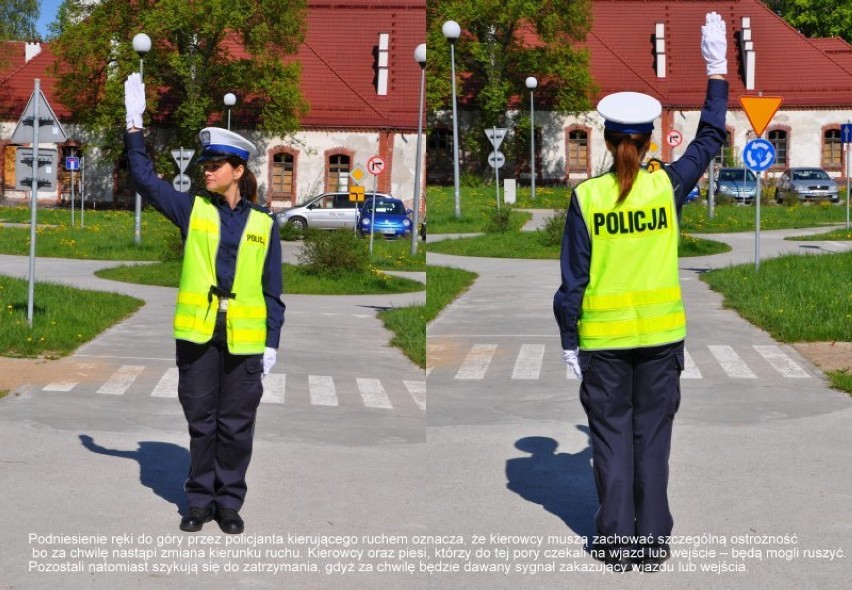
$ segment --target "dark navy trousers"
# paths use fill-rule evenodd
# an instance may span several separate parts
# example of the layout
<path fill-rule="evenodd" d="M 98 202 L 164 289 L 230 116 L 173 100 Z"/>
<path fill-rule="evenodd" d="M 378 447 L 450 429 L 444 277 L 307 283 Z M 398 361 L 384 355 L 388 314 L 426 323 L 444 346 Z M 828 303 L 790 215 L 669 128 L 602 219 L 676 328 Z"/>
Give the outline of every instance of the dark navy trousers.
<path fill-rule="evenodd" d="M 615 545 L 632 544 L 628 539 L 669 536 L 673 525 L 667 496 L 668 468 L 673 419 L 680 405 L 680 374 L 684 366 L 684 345 L 683 341 L 669 345 L 622 350 L 582 351 L 579 356 L 583 377 L 580 392 L 580 400 L 587 414 L 591 435 L 594 473 L 600 504 L 595 520 L 598 535 L 615 539 Z"/>
<path fill-rule="evenodd" d="M 216 330 L 212 341 L 201 345 L 177 339 L 176 355 L 179 372 L 178 396 L 188 423 L 190 438 L 190 468 L 185 487 L 189 507 L 210 508 L 214 502 L 218 507 L 239 510 L 243 503 L 247 488 L 245 478 L 251 457 L 256 413 L 262 394 L 262 355 L 232 355 L 227 350 L 224 325 L 224 313 L 219 313 Z"/>

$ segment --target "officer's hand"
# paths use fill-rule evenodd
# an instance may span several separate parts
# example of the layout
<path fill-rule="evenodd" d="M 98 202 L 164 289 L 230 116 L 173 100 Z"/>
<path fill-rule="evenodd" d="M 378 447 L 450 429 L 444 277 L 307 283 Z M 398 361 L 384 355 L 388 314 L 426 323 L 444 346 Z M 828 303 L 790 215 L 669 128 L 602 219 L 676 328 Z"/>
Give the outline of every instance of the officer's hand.
<path fill-rule="evenodd" d="M 145 98 L 145 88 L 140 75 L 137 72 L 129 75 L 125 83 L 125 93 L 126 121 L 127 129 L 135 128 L 139 129 L 143 128 L 143 122 L 142 117 L 146 107 Z"/>
<path fill-rule="evenodd" d="M 263 375 L 264 377 L 269 374 L 271 370 L 276 363 L 277 359 L 277 350 L 273 348 L 266 347 L 263 356 Z"/>
<path fill-rule="evenodd" d="M 575 375 L 578 379 L 582 379 L 582 372 L 579 364 L 578 357 L 578 349 L 573 349 L 569 350 L 563 350 L 563 358 L 567 365 L 570 366 Z"/>
<path fill-rule="evenodd" d="M 727 47 L 726 26 L 720 15 L 714 12 L 706 14 L 706 23 L 702 28 L 702 33 L 701 50 L 706 63 L 707 76 L 716 75 L 727 75 L 727 62 L 726 55 Z"/>

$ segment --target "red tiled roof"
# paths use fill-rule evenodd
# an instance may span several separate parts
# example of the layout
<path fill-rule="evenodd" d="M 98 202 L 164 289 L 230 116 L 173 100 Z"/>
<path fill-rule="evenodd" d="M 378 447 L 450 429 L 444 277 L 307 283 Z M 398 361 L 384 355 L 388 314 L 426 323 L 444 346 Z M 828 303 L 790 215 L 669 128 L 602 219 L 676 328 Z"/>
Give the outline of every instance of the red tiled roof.
<path fill-rule="evenodd" d="M 809 40 L 787 24 L 758 0 L 707 1 L 703 0 L 593 0 L 593 27 L 587 39 L 593 75 L 600 87 L 600 96 L 616 91 L 633 90 L 655 95 L 667 107 L 699 107 L 703 101 L 705 88 L 704 63 L 700 50 L 701 28 L 707 12 L 717 11 L 726 22 L 728 30 L 728 65 L 732 107 L 738 105 L 737 97 L 746 94 L 778 95 L 784 97 L 784 108 L 797 107 L 805 108 L 852 107 L 852 70 L 847 59 L 823 50 L 824 40 Z M 746 91 L 741 72 L 738 43 L 742 17 L 750 17 L 756 60 L 755 91 Z M 652 42 L 657 21 L 665 23 L 666 77 L 661 79 L 656 76 Z"/>
<path fill-rule="evenodd" d="M 310 107 L 301 122 L 304 128 L 375 128 L 416 129 L 420 75 L 420 69 L 413 57 L 414 48 L 425 41 L 425 0 L 309 0 L 305 39 L 295 59 L 301 62 L 301 90 Z M 33 78 L 40 77 L 43 91 L 59 118 L 70 116 L 70 111 L 57 101 L 53 92 L 56 84 L 50 69 L 55 59 L 48 44 L 42 43 L 42 53 L 24 65 L 24 42 L 5 42 L 0 45 L 0 119 L 13 120 L 20 116 L 33 89 Z M 375 85 L 374 52 L 381 32 L 390 34 L 388 93 L 384 96 L 377 95 Z M 237 48 L 231 48 L 237 58 L 243 53 Z M 160 105 L 169 105 L 166 98 Z"/>

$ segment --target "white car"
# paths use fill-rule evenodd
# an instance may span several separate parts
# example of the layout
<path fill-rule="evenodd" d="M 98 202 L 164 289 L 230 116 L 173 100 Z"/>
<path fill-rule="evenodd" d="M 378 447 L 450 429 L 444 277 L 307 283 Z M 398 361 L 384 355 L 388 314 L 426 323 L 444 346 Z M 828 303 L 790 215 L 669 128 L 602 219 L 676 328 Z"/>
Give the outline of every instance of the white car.
<path fill-rule="evenodd" d="M 330 192 L 311 197 L 302 204 L 276 214 L 280 226 L 287 224 L 300 231 L 310 228 L 325 229 L 355 229 L 359 203 L 347 192 Z M 382 193 L 375 193 L 379 197 L 391 197 Z M 374 193 L 368 193 L 369 197 Z"/>

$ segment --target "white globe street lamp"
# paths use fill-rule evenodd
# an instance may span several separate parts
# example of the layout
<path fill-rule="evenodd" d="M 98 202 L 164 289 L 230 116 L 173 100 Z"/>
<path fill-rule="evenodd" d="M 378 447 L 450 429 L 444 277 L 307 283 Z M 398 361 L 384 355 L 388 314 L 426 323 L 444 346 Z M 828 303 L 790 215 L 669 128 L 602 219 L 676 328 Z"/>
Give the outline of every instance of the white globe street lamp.
<path fill-rule="evenodd" d="M 455 209 L 454 213 L 456 218 L 460 218 L 460 194 L 459 171 L 459 149 L 456 83 L 454 48 L 455 44 L 461 33 L 460 25 L 456 22 L 451 20 L 445 22 L 442 27 L 442 33 L 449 42 L 451 51 L 452 104 L 453 120 L 453 162 L 454 184 L 454 205 Z"/>
<path fill-rule="evenodd" d="M 144 56 L 150 51 L 152 44 L 150 37 L 144 33 L 137 33 L 132 40 L 132 45 L 133 49 L 139 56 L 140 63 L 139 67 L 140 79 L 144 80 Z M 135 196 L 134 235 L 134 242 L 137 246 L 141 245 L 141 195 L 137 192 Z"/>
<path fill-rule="evenodd" d="M 535 165 L 535 142 L 534 138 L 535 134 L 534 113 L 534 104 L 533 95 L 538 83 L 537 79 L 531 76 L 526 78 L 525 83 L 526 87 L 530 90 L 530 112 L 531 134 L 530 142 L 531 182 L 531 199 L 535 199 L 535 180 L 536 176 Z"/>
<path fill-rule="evenodd" d="M 231 126 L 231 108 L 236 104 L 237 98 L 235 94 L 229 92 L 224 95 L 224 104 L 228 107 L 227 112 L 227 129 L 230 130 Z"/>
<path fill-rule="evenodd" d="M 411 256 L 417 255 L 417 243 L 419 236 L 421 181 L 422 155 L 422 140 L 425 82 L 426 50 L 426 44 L 419 44 L 414 51 L 414 60 L 419 64 L 421 71 L 419 102 L 418 113 L 418 123 L 414 185 L 413 212 L 411 235 L 411 245 L 410 252 Z"/>

